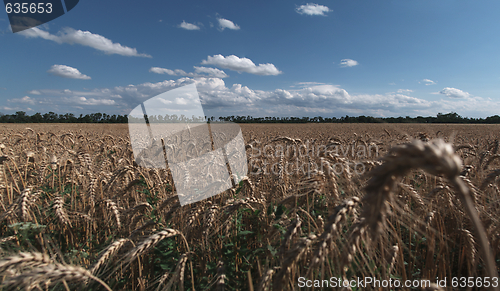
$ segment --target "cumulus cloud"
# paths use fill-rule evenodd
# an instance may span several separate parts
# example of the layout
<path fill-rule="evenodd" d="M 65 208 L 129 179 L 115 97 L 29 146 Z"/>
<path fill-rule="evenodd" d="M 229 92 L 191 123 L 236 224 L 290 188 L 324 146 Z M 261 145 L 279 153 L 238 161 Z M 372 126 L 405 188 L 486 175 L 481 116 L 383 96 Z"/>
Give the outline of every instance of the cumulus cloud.
<path fill-rule="evenodd" d="M 201 79 L 196 81 L 199 93 L 205 108 L 209 111 L 221 111 L 227 111 L 234 115 L 238 114 L 260 116 L 268 114 L 278 116 L 302 116 L 310 114 L 323 115 L 341 114 L 384 116 L 391 116 L 394 112 L 409 111 L 419 112 L 433 109 L 432 102 L 401 94 L 355 95 L 350 95 L 346 90 L 334 85 L 323 84 L 307 86 L 303 88 L 292 90 L 277 89 L 268 91 L 254 90 L 236 83 L 230 88 L 226 87 L 223 83 L 214 88 L 203 88 L 203 84 L 206 80 Z"/>
<path fill-rule="evenodd" d="M 25 96 L 21 98 L 15 98 L 7 100 L 10 102 L 21 103 L 23 103 L 33 105 L 34 105 L 36 101 L 28 96 Z"/>
<path fill-rule="evenodd" d="M 174 76 L 178 74 L 173 70 L 157 67 L 153 67 L 149 69 L 149 72 L 152 72 L 158 74 L 166 74 Z"/>
<path fill-rule="evenodd" d="M 306 5 L 302 5 L 296 8 L 296 12 L 300 14 L 313 15 L 317 15 L 326 16 L 325 12 L 326 13 L 327 13 L 331 11 L 327 6 L 311 3 L 307 3 Z"/>
<path fill-rule="evenodd" d="M 213 77 L 220 78 L 225 78 L 229 76 L 222 70 L 215 68 L 204 67 L 200 67 L 194 66 L 195 70 L 195 73 L 199 73 L 197 74 L 203 73 Z"/>
<path fill-rule="evenodd" d="M 270 63 L 255 65 L 250 59 L 246 58 L 240 58 L 234 55 L 232 55 L 225 57 L 219 54 L 220 55 L 208 56 L 207 60 L 203 60 L 201 64 L 208 65 L 212 65 L 220 67 L 226 69 L 228 69 L 240 72 L 245 72 L 257 75 L 278 75 L 282 73 L 274 65 Z"/>
<path fill-rule="evenodd" d="M 14 103 L 32 105 L 36 106 L 35 110 L 39 112 L 71 112 L 75 110 L 89 110 L 89 112 L 93 112 L 102 111 L 102 106 L 113 106 L 116 108 L 121 106 L 116 100 L 122 99 L 114 91 L 107 89 L 95 89 L 91 91 L 74 91 L 67 89 L 60 90 L 48 89 L 40 89 L 30 91 L 32 92 L 37 92 L 37 99 L 27 96 L 20 98 L 9 99 L 8 103 Z M 26 108 L 20 108 L 17 105 L 18 110 L 28 111 Z M 110 109 L 106 109 L 106 113 L 108 113 Z"/>
<path fill-rule="evenodd" d="M 222 31 L 226 28 L 233 30 L 239 30 L 240 28 L 240 27 L 231 21 L 223 18 L 218 18 L 219 25 L 219 29 Z"/>
<path fill-rule="evenodd" d="M 200 67 L 194 66 L 195 72 L 186 73 L 184 70 L 177 69 L 173 70 L 157 67 L 153 67 L 148 71 L 158 74 L 167 74 L 173 76 L 184 76 L 196 78 L 199 77 L 208 77 L 224 78 L 229 76 L 222 70 L 216 69 L 217 68 Z"/>
<path fill-rule="evenodd" d="M 298 87 L 306 87 L 314 85 L 323 85 L 326 83 L 316 82 L 299 82 L 295 83 L 296 84 L 290 86 L 291 88 Z"/>
<path fill-rule="evenodd" d="M 0 109 L 1 110 L 9 112 L 26 111 L 32 111 L 32 109 L 28 107 L 25 108 L 21 107 L 15 107 L 1 106 Z M 4 114 L 5 113 L 0 113 L 0 116 Z"/>
<path fill-rule="evenodd" d="M 108 54 L 116 54 L 124 56 L 146 57 L 151 58 L 151 56 L 147 54 L 138 53 L 137 49 L 124 46 L 118 43 L 115 43 L 108 39 L 100 35 L 92 33 L 89 31 L 76 30 L 72 28 L 64 28 L 63 30 L 59 31 L 57 35 L 51 34 L 48 31 L 42 30 L 36 27 L 17 33 L 29 38 L 41 38 L 53 41 L 59 44 L 67 43 L 68 44 L 77 44 L 90 47 Z"/>
<path fill-rule="evenodd" d="M 114 105 L 116 104 L 115 100 L 109 99 L 100 99 L 81 97 L 71 97 L 73 98 L 65 99 L 69 102 L 82 105 Z"/>
<path fill-rule="evenodd" d="M 467 92 L 465 92 L 459 89 L 447 87 L 442 90 L 439 93 L 451 98 L 466 98 L 472 96 Z"/>
<path fill-rule="evenodd" d="M 340 66 L 343 67 L 351 67 L 355 66 L 359 64 L 357 61 L 350 59 L 342 59 L 340 63 Z"/>
<path fill-rule="evenodd" d="M 443 96 L 440 100 L 429 100 L 408 96 L 409 90 L 403 90 L 381 94 L 351 94 L 339 86 L 312 82 L 304 82 L 291 89 L 257 90 L 241 84 L 227 85 L 222 78 L 198 78 L 182 77 L 176 80 L 166 80 L 161 82 L 151 83 L 133 84 L 111 88 L 103 88 L 85 91 L 74 91 L 66 89 L 57 90 L 51 89 L 37 89 L 41 94 L 37 96 L 36 101 L 28 97 L 8 101 L 17 103 L 9 108 L 18 108 L 23 103 L 31 106 L 33 102 L 37 106 L 36 110 L 43 112 L 53 111 L 59 108 L 61 112 L 69 112 L 79 107 L 92 112 L 102 111 L 102 106 L 110 106 L 104 110 L 109 114 L 129 114 L 131 110 L 142 102 L 167 91 L 190 84 L 195 83 L 206 116 L 250 115 L 255 116 L 343 116 L 347 115 L 356 116 L 360 115 L 381 116 L 434 116 L 439 112 L 456 112 L 463 116 L 488 116 L 496 114 L 500 103 L 489 99 L 469 95 L 465 98 L 454 99 Z M 179 95 L 164 104 L 168 106 L 182 106 L 191 102 L 185 95 Z M 461 94 L 451 88 L 445 88 L 441 94 Z"/>
<path fill-rule="evenodd" d="M 433 85 L 437 83 L 429 79 L 424 79 L 420 82 L 418 83 L 424 83 L 426 85 Z"/>
<path fill-rule="evenodd" d="M 58 65 L 56 64 L 51 67 L 47 72 L 57 76 L 67 78 L 77 79 L 88 80 L 92 78 L 82 73 L 77 69 L 69 66 L 63 65 Z"/>
<path fill-rule="evenodd" d="M 194 24 L 188 23 L 184 21 L 180 24 L 179 23 L 179 27 L 187 30 L 200 30 L 200 27 Z"/>
<path fill-rule="evenodd" d="M 41 92 L 37 90 L 32 90 L 28 92 L 29 94 L 36 95 L 41 95 Z"/>

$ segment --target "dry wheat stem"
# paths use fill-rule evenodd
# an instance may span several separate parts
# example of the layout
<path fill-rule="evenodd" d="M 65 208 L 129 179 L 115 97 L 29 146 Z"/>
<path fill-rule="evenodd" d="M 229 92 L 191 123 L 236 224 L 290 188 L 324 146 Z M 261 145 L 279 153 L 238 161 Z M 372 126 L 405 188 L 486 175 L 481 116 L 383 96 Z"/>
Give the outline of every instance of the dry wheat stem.
<path fill-rule="evenodd" d="M 285 280 L 300 258 L 304 255 L 306 251 L 308 251 L 311 245 L 317 238 L 315 234 L 309 234 L 309 236 L 300 238 L 299 240 L 295 245 L 293 249 L 287 252 L 287 255 L 284 260 L 280 270 L 274 278 L 274 282 L 273 286 L 278 290 L 283 289 L 283 283 L 287 280 Z"/>
<path fill-rule="evenodd" d="M 392 271 L 393 271 L 398 254 L 399 250 L 399 246 L 397 244 L 393 246 L 391 252 L 390 264 L 389 269 L 387 273 L 389 275 L 391 275 Z"/>
<path fill-rule="evenodd" d="M 267 291 L 270 289 L 273 276 L 273 275 L 275 272 L 275 270 L 274 269 L 270 269 L 268 270 L 267 270 L 265 275 L 262 278 L 257 288 L 257 291 Z"/>
<path fill-rule="evenodd" d="M 216 284 L 216 290 L 218 291 L 222 291 L 225 289 L 226 283 L 226 278 L 225 269 L 223 261 L 221 261 L 219 260 L 217 264 L 217 272 L 216 279 L 217 277 Z"/>
<path fill-rule="evenodd" d="M 163 291 L 167 291 L 171 289 L 175 281 L 179 280 L 179 290 L 184 290 L 184 278 L 185 268 L 188 257 L 188 253 L 185 253 L 180 257 L 172 277 L 162 290 Z M 161 283 L 160 285 L 157 287 L 160 287 Z"/>
<path fill-rule="evenodd" d="M 328 247 L 331 243 L 333 241 L 334 235 L 338 234 L 341 226 L 341 223 L 347 221 L 347 215 L 354 213 L 356 206 L 360 203 L 360 199 L 354 196 L 346 200 L 340 205 L 336 207 L 333 214 L 329 218 L 327 223 L 324 228 L 324 231 L 319 238 L 316 244 L 316 250 L 313 257 L 310 269 L 308 275 L 313 269 L 324 261 L 328 251 Z"/>

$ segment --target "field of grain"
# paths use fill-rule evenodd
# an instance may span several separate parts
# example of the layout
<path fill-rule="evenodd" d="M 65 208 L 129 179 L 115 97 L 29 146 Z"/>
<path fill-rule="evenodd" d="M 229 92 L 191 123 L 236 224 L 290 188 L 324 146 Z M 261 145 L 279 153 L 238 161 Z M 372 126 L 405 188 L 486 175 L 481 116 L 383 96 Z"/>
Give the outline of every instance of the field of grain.
<path fill-rule="evenodd" d="M 500 173 L 500 125 L 338 124 L 241 124 L 248 162 L 248 174 L 240 183 L 216 196 L 181 207 L 170 170 L 139 167 L 135 162 L 127 125 L 81 124 L 0 124 L 0 290 L 246 290 L 298 290 L 310 285 L 317 290 L 341 290 L 335 284 L 369 278 L 413 283 L 413 286 L 351 286 L 353 290 L 467 290 L 467 283 L 472 290 L 498 289 L 498 267 L 500 263 L 499 179 Z"/>

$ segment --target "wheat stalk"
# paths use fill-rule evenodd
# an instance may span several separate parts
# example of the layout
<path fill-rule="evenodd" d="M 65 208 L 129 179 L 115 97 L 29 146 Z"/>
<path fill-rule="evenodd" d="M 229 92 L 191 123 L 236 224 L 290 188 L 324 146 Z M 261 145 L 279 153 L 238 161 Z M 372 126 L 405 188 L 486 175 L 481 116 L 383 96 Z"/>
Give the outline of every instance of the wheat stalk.
<path fill-rule="evenodd" d="M 217 264 L 217 272 L 216 279 L 217 277 L 216 286 L 216 290 L 219 291 L 224 291 L 226 286 L 226 277 L 224 263 L 223 261 L 219 260 Z"/>
<path fill-rule="evenodd" d="M 121 238 L 123 239 L 119 239 L 114 242 L 104 250 L 102 254 L 94 265 L 90 271 L 92 274 L 96 274 L 96 273 L 99 269 L 101 267 L 113 256 L 128 242 L 131 240 L 127 238 Z"/>
<path fill-rule="evenodd" d="M 296 234 L 299 232 L 302 222 L 299 216 L 297 214 L 296 217 L 292 222 L 284 235 L 284 238 L 281 245 L 281 253 L 283 254 L 288 246 L 289 242 L 291 242 Z"/>
<path fill-rule="evenodd" d="M 111 288 L 101 280 L 93 275 L 87 270 L 81 267 L 77 266 L 57 264 L 48 264 L 32 269 L 32 272 L 23 273 L 17 276 L 9 278 L 4 284 L 5 287 L 9 288 L 14 288 L 20 285 L 29 290 L 42 283 L 51 282 L 55 282 L 62 280 L 69 282 L 72 281 L 85 281 L 89 279 L 95 280 L 103 286 L 107 290 L 111 291 Z"/>
<path fill-rule="evenodd" d="M 395 261 L 396 262 L 399 250 L 399 246 L 397 244 L 392 247 L 390 259 L 389 258 L 390 263 L 389 268 L 387 274 L 390 275 L 391 275 L 395 265 Z"/>
<path fill-rule="evenodd" d="M 109 199 L 106 199 L 105 201 L 106 205 L 112 212 L 115 218 L 116 222 L 117 228 L 120 228 L 121 226 L 120 214 L 118 208 L 117 204 Z"/>
<path fill-rule="evenodd" d="M 267 291 L 270 289 L 273 276 L 275 272 L 275 270 L 274 269 L 271 269 L 267 270 L 265 275 L 262 278 L 257 288 L 257 291 Z"/>
<path fill-rule="evenodd" d="M 22 252 L 18 254 L 7 258 L 0 261 L 0 274 L 6 271 L 11 268 L 30 267 L 40 266 L 48 264 L 51 262 L 50 258 L 47 254 L 34 252 L 30 253 Z"/>
<path fill-rule="evenodd" d="M 20 217 L 21 221 L 26 221 L 28 214 L 28 210 L 32 188 L 30 186 L 22 191 L 19 201 Z"/>
<path fill-rule="evenodd" d="M 186 264 L 188 257 L 188 253 L 185 253 L 180 257 L 173 275 L 172 277 L 162 290 L 163 291 L 167 291 L 171 289 L 173 285 L 174 282 L 178 280 L 179 281 L 178 286 L 180 291 L 184 291 L 184 276 Z M 161 284 L 157 287 L 159 288 Z"/>
<path fill-rule="evenodd" d="M 341 226 L 341 223 L 347 221 L 347 215 L 352 215 L 355 211 L 355 207 L 360 203 L 360 199 L 357 197 L 351 197 L 335 208 L 334 212 L 328 219 L 327 223 L 324 228 L 324 231 L 319 238 L 316 244 L 316 248 L 308 275 L 317 266 L 321 264 L 325 260 L 328 251 L 328 247 L 333 241 L 334 236 L 338 234 Z"/>
<path fill-rule="evenodd" d="M 8 157 L 6 156 L 0 156 L 0 189 L 6 188 L 5 177 L 4 161 L 8 160 Z M 1 155 L 1 150 L 0 153 Z"/>
<path fill-rule="evenodd" d="M 293 249 L 288 252 L 281 267 L 281 269 L 274 278 L 274 283 L 273 287 L 279 290 L 283 290 L 283 284 L 286 280 L 286 278 L 290 273 L 295 266 L 298 261 L 309 249 L 311 245 L 317 238 L 315 234 L 309 234 L 309 236 L 298 239 L 300 240 L 295 245 Z"/>
<path fill-rule="evenodd" d="M 407 174 L 410 170 L 420 168 L 433 175 L 446 177 L 456 190 L 456 194 L 462 202 L 473 224 L 480 242 L 486 264 L 488 276 L 498 277 L 492 254 L 484 228 L 479 218 L 470 195 L 469 189 L 459 176 L 462 166 L 462 162 L 458 156 L 454 154 L 452 146 L 440 139 L 427 142 L 416 140 L 410 143 L 392 148 L 383 159 L 384 163 L 372 171 L 372 177 L 365 188 L 367 193 L 363 199 L 363 210 L 360 221 L 355 225 L 355 232 L 351 238 L 351 247 L 346 254 L 347 262 L 351 261 L 353 251 L 365 229 L 369 230 L 372 238 L 382 230 L 387 210 L 387 201 L 392 199 L 392 191 L 398 178 Z"/>
<path fill-rule="evenodd" d="M 54 200 L 54 202 L 52 207 L 56 214 L 56 215 L 61 223 L 64 225 L 69 225 L 70 227 L 72 226 L 70 221 L 64 208 L 64 197 L 60 196 L 57 196 Z"/>
<path fill-rule="evenodd" d="M 130 262 L 134 260 L 137 257 L 143 254 L 153 247 L 159 242 L 164 239 L 170 237 L 180 234 L 183 234 L 179 231 L 174 229 L 165 229 L 149 237 L 130 251 L 125 255 L 125 261 Z"/>
<path fill-rule="evenodd" d="M 208 236 L 209 232 L 209 230 L 213 228 L 215 223 L 215 218 L 219 209 L 219 206 L 217 205 L 212 205 L 206 210 L 205 217 L 206 217 L 205 222 L 205 227 L 203 231 L 203 235 L 206 237 Z"/>

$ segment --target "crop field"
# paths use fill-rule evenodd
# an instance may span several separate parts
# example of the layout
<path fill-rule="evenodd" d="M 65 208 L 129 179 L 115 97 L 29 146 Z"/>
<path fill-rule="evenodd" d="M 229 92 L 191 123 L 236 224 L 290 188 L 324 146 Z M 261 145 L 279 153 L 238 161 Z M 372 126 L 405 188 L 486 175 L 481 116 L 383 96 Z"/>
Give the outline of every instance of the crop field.
<path fill-rule="evenodd" d="M 301 289 L 334 290 L 498 290 L 498 267 L 500 263 L 500 125 L 344 124 L 241 124 L 248 165 L 247 175 L 230 189 L 204 200 L 181 206 L 170 169 L 139 167 L 134 158 L 127 124 L 0 124 L 0 290 L 297 290 Z M 199 183 L 194 176 L 190 183 Z"/>

